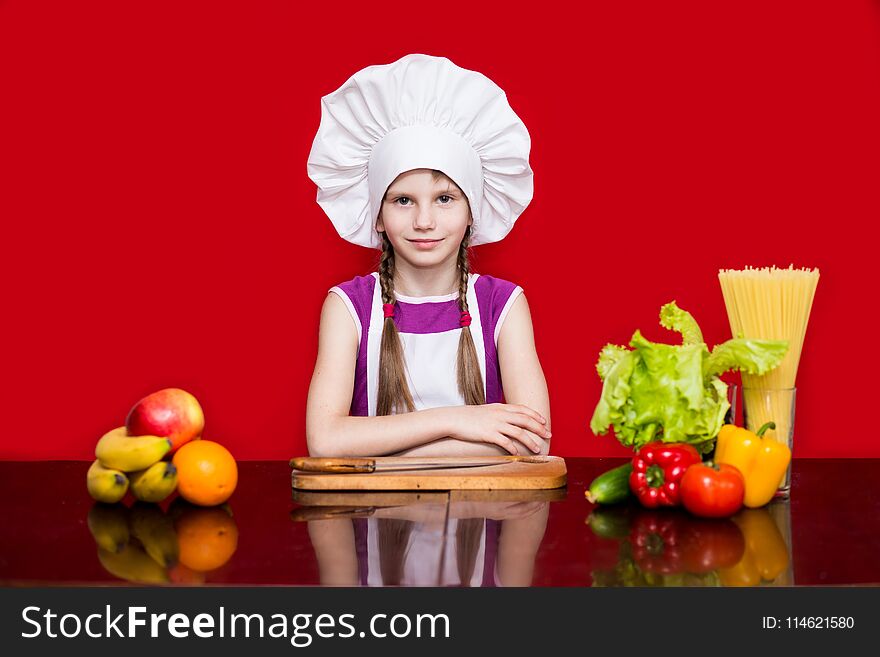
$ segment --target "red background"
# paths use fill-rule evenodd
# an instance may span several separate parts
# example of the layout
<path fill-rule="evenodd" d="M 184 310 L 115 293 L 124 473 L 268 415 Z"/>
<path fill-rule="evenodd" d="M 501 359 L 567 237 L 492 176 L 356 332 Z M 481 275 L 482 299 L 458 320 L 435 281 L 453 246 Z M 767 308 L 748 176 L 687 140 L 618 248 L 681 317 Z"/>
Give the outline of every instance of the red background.
<path fill-rule="evenodd" d="M 587 426 L 601 387 L 593 366 L 603 343 L 625 343 L 637 327 L 652 339 L 673 339 L 656 323 L 660 305 L 672 299 L 695 314 L 710 345 L 730 337 L 716 270 L 749 265 L 816 266 L 822 273 L 801 362 L 795 449 L 797 457 L 880 457 L 880 443 L 859 418 L 874 397 L 871 308 L 875 246 L 863 228 L 880 216 L 880 6 L 875 2 L 586 2 L 569 10 L 456 1 L 395 3 L 193 2 L 0 2 L 0 273 L 3 277 L 2 448 L 4 459 L 92 458 L 95 439 L 122 422 L 134 401 L 162 387 L 183 387 L 199 397 L 208 419 L 204 436 L 225 443 L 239 459 L 284 458 L 304 453 L 304 406 L 316 351 L 319 309 L 329 286 L 375 268 L 377 253 L 341 241 L 317 204 L 305 161 L 320 118 L 320 99 L 365 65 L 390 62 L 412 51 L 443 55 L 498 82 L 531 132 L 536 197 L 506 240 L 474 249 L 474 270 L 521 283 L 532 307 L 538 348 L 550 389 L 555 453 L 563 455 L 624 455 L 613 437 L 593 437 Z"/>

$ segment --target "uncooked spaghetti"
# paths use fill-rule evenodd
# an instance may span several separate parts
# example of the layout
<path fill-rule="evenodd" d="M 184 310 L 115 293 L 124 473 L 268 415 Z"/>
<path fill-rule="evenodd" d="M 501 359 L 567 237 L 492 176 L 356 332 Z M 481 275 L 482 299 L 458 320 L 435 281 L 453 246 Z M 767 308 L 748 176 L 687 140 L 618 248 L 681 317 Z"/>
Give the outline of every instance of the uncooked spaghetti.
<path fill-rule="evenodd" d="M 742 373 L 744 407 L 749 416 L 749 428 L 756 429 L 766 421 L 776 422 L 776 430 L 767 432 L 766 436 L 784 442 L 790 441 L 794 418 L 793 391 L 808 321 L 819 277 L 819 269 L 795 269 L 792 264 L 788 269 L 768 268 L 747 268 L 743 270 L 720 270 L 718 274 L 733 336 L 757 339 L 788 340 L 789 349 L 779 366 L 761 377 Z"/>

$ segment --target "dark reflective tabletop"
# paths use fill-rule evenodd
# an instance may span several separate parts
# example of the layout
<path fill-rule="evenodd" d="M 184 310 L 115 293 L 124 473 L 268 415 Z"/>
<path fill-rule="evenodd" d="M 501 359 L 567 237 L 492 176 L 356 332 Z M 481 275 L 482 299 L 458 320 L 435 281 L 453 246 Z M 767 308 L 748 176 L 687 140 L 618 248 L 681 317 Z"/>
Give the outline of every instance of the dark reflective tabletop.
<path fill-rule="evenodd" d="M 135 503 L 129 496 L 118 505 L 95 504 L 85 489 L 87 462 L 0 462 L 0 492 L 5 503 L 4 522 L 0 524 L 0 585 L 37 586 L 162 584 L 166 585 L 535 586 L 715 586 L 880 585 L 880 483 L 875 475 L 880 460 L 799 460 L 793 464 L 791 498 L 720 521 L 701 520 L 678 511 L 653 512 L 634 506 L 596 508 L 584 499 L 584 489 L 595 476 L 623 461 L 608 459 L 567 458 L 568 487 L 552 491 L 381 493 L 308 493 L 290 490 L 290 468 L 286 462 L 240 462 L 238 488 L 226 506 L 211 508 L 194 507 L 177 497 L 158 505 Z"/>

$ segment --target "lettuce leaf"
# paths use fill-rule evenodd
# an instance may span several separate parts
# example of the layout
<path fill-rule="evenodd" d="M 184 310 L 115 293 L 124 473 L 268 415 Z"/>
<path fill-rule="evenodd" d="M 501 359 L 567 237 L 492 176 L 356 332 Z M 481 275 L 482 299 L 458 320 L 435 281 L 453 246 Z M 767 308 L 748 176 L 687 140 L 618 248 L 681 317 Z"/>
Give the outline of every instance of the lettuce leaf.
<path fill-rule="evenodd" d="M 660 323 L 664 328 L 682 333 L 683 344 L 699 344 L 704 342 L 700 328 L 693 317 L 689 312 L 679 309 L 674 300 L 660 308 Z"/>
<path fill-rule="evenodd" d="M 625 347 L 608 344 L 602 349 L 596 368 L 600 378 L 604 381 L 607 377 L 609 373 L 620 359 L 627 357 L 628 351 Z"/>
<path fill-rule="evenodd" d="M 704 376 L 708 377 L 720 374 L 730 370 L 739 370 L 754 375 L 763 375 L 777 366 L 782 360 L 788 348 L 788 342 L 783 340 L 753 340 L 736 338 L 716 346 L 704 364 Z"/>
<path fill-rule="evenodd" d="M 785 341 L 748 340 L 739 338 L 727 341 L 710 353 L 695 318 L 672 302 L 663 306 L 660 316 L 661 326 L 682 334 L 682 344 L 676 345 L 650 342 L 636 330 L 629 344 L 632 349 L 610 344 L 602 349 L 596 367 L 603 384 L 602 393 L 590 423 L 591 430 L 598 435 L 605 434 L 612 426 L 618 441 L 635 449 L 654 440 L 690 443 L 703 452 L 710 450 L 728 409 L 727 386 L 717 375 L 732 369 L 740 369 L 749 373 L 762 374 L 777 366 L 785 355 L 788 345 Z"/>

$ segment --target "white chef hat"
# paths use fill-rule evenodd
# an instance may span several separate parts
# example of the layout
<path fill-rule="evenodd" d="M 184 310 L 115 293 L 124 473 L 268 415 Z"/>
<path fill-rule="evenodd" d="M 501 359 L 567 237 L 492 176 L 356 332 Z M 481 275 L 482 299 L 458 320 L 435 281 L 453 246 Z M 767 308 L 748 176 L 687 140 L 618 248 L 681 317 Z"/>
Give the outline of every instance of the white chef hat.
<path fill-rule="evenodd" d="M 381 249 L 382 241 L 374 226 L 387 188 L 399 174 L 417 168 L 438 169 L 454 181 L 468 198 L 473 218 L 470 245 L 486 244 L 504 239 L 533 196 L 533 174 L 529 165 L 530 137 L 526 127 L 509 105 L 504 91 L 484 75 L 458 67 L 446 58 L 412 53 L 391 64 L 369 66 L 354 74 L 336 91 L 322 98 L 321 122 L 308 159 L 308 175 L 318 187 L 317 200 L 342 238 L 359 245 Z"/>

